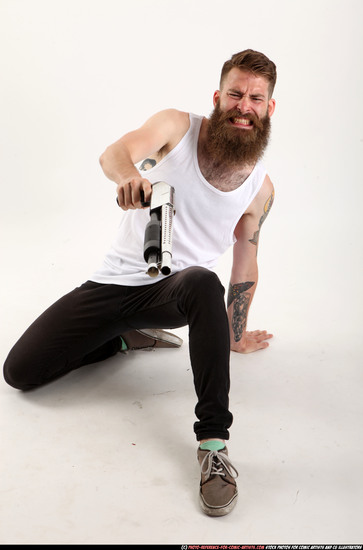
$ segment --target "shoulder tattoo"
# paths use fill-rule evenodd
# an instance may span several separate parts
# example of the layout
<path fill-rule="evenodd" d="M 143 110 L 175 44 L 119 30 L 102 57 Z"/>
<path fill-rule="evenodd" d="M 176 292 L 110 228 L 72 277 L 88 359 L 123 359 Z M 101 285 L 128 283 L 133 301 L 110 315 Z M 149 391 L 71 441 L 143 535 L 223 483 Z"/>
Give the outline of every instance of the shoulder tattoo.
<path fill-rule="evenodd" d="M 140 166 L 140 170 L 146 171 L 147 170 L 155 166 L 157 162 L 155 161 L 157 160 L 150 158 L 148 158 L 144 160 Z"/>

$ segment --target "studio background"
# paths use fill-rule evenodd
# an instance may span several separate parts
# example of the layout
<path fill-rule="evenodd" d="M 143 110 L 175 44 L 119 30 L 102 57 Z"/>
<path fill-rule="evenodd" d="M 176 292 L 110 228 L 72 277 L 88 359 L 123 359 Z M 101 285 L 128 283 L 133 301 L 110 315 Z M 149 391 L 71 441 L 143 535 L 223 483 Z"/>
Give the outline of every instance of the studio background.
<path fill-rule="evenodd" d="M 63 380 L 27 395 L 0 384 L 1 440 L 0 543 L 297 543 L 357 543 L 362 541 L 362 341 L 362 179 L 363 119 L 362 32 L 363 3 L 359 0 L 271 1 L 159 0 L 0 0 L 0 85 L 1 361 L 32 321 L 55 300 L 87 279 L 102 261 L 122 215 L 115 202 L 115 185 L 104 177 L 98 160 L 105 147 L 158 111 L 170 107 L 209 116 L 223 61 L 246 47 L 262 51 L 276 63 L 278 72 L 271 140 L 264 160 L 276 192 L 274 206 L 262 229 L 259 248 L 260 279 L 249 320 L 249 329 L 267 329 L 275 334 L 269 350 L 248 356 L 232 355 L 232 403 L 235 415 L 230 448 L 240 473 L 240 503 L 232 515 L 217 521 L 201 516 L 197 504 L 198 475 L 192 429 L 194 397 L 188 362 L 187 329 L 177 332 L 187 341 L 178 356 L 167 352 L 134 355 L 120 369 L 120 360 L 112 360 L 109 366 L 71 374 Z M 227 287 L 232 256 L 228 252 L 217 267 L 223 283 Z M 161 433 L 161 410 L 170 422 L 168 433 Z"/>

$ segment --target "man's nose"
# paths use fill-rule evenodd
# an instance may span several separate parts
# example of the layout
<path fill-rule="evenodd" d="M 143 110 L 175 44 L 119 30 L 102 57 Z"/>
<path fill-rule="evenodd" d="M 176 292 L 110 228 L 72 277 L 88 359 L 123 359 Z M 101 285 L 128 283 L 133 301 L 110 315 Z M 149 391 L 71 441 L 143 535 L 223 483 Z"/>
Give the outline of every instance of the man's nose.
<path fill-rule="evenodd" d="M 247 98 L 244 97 L 240 99 L 238 103 L 237 108 L 242 114 L 246 114 L 252 110 L 250 100 Z"/>

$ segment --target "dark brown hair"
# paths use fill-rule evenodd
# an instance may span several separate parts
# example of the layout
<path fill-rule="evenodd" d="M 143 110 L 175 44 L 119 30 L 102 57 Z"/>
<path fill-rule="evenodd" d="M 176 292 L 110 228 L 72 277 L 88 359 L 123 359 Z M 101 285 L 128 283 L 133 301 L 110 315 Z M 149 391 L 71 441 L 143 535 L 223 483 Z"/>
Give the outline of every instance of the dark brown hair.
<path fill-rule="evenodd" d="M 248 48 L 247 50 L 234 54 L 229 60 L 225 62 L 222 68 L 220 82 L 220 88 L 222 88 L 224 79 L 230 71 L 231 69 L 236 68 L 248 71 L 257 76 L 261 76 L 267 79 L 269 83 L 269 93 L 271 98 L 275 86 L 277 77 L 276 66 L 268 57 L 261 53 Z"/>

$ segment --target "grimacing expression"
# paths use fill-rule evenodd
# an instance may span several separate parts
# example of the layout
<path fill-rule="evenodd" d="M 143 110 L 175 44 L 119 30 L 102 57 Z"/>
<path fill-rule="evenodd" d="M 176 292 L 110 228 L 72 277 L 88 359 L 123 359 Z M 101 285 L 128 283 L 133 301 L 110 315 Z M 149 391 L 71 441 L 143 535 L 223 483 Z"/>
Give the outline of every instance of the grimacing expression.
<path fill-rule="evenodd" d="M 210 116 L 207 134 L 207 149 L 217 163 L 223 163 L 231 166 L 245 164 L 247 165 L 256 163 L 262 156 L 268 144 L 271 127 L 270 117 L 267 111 L 263 119 L 251 112 L 244 114 L 238 109 L 234 109 L 224 112 L 220 106 L 219 98 L 214 109 Z M 242 125 L 248 127 L 248 129 L 241 128 Z"/>

